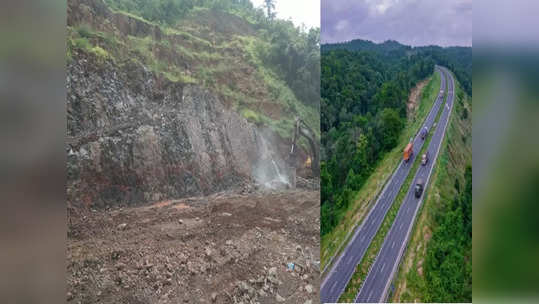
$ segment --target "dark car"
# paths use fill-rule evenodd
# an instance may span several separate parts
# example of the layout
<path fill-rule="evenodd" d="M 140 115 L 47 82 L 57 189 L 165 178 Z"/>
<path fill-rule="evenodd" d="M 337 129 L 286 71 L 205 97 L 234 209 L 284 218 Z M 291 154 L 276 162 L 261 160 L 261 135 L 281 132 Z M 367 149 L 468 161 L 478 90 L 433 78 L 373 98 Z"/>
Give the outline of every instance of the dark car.
<path fill-rule="evenodd" d="M 423 191 L 424 185 L 424 183 L 422 179 L 419 179 L 416 184 L 415 187 L 415 197 L 418 198 L 420 197 Z"/>
<path fill-rule="evenodd" d="M 428 131 L 426 127 L 424 127 L 421 131 L 421 139 L 423 139 L 424 140 L 428 133 Z"/>

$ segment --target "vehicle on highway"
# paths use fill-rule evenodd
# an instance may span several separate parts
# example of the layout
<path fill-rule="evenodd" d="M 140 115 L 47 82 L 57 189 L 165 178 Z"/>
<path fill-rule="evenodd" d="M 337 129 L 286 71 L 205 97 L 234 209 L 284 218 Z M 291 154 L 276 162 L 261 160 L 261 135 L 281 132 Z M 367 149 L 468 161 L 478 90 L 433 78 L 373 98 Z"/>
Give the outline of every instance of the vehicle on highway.
<path fill-rule="evenodd" d="M 425 126 L 421 131 L 421 139 L 424 140 L 428 134 L 428 130 Z"/>
<path fill-rule="evenodd" d="M 429 154 L 427 150 L 422 156 L 421 163 L 424 167 L 426 165 L 429 159 Z"/>
<path fill-rule="evenodd" d="M 410 142 L 405 148 L 403 152 L 404 152 L 403 157 L 404 161 L 407 162 L 409 161 L 413 154 L 413 142 Z"/>
<path fill-rule="evenodd" d="M 420 197 L 423 191 L 424 185 L 424 181 L 421 179 L 419 179 L 416 184 L 415 187 L 415 197 L 418 198 Z"/>

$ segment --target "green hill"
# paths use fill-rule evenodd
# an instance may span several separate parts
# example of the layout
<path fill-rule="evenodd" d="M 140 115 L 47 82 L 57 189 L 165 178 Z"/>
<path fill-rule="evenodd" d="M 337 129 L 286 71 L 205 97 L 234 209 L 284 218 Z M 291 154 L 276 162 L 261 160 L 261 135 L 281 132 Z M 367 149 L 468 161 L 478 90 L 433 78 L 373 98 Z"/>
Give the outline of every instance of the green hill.
<path fill-rule="evenodd" d="M 466 93 L 472 97 L 471 79 L 472 67 L 472 47 L 453 47 L 425 46 L 413 47 L 405 45 L 393 40 L 388 40 L 382 43 L 376 43 L 366 40 L 357 39 L 346 42 L 330 44 L 323 44 L 320 51 L 325 52 L 338 49 L 352 51 L 358 51 L 371 52 L 383 57 L 387 61 L 397 60 L 405 56 L 410 56 L 414 54 L 431 57 L 437 64 L 447 67 L 453 72 Z"/>

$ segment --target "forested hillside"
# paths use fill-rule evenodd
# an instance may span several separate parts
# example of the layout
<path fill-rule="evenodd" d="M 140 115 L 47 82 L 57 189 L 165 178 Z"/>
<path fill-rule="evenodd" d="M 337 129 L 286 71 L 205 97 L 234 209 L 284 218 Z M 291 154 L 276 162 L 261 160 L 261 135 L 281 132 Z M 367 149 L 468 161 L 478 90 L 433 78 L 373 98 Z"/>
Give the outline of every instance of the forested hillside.
<path fill-rule="evenodd" d="M 351 51 L 362 51 L 375 52 L 381 55 L 385 55 L 388 60 L 395 58 L 400 58 L 406 55 L 419 54 L 432 57 L 437 64 L 447 67 L 454 73 L 465 92 L 472 97 L 471 77 L 472 69 L 472 47 L 449 47 L 429 46 L 413 47 L 401 44 L 397 41 L 389 40 L 379 44 L 366 40 L 357 39 L 347 42 L 328 44 L 324 44 L 321 48 L 322 52 L 338 49 L 345 49 Z"/>
<path fill-rule="evenodd" d="M 331 44 L 325 44 L 321 46 L 321 51 L 324 52 L 334 50 L 343 49 L 351 51 L 360 51 L 375 52 L 380 55 L 385 55 L 386 58 L 390 59 L 392 58 L 397 59 L 402 57 L 407 54 L 407 52 L 411 50 L 410 46 L 403 45 L 393 40 L 389 40 L 382 43 L 377 44 L 367 40 L 356 39 L 348 42 L 344 42 Z"/>
<path fill-rule="evenodd" d="M 326 46 L 322 46 L 321 67 L 321 130 L 322 134 L 321 193 L 321 235 L 331 231 L 339 221 L 340 217 L 351 201 L 355 192 L 360 189 L 384 154 L 395 147 L 406 122 L 406 102 L 410 90 L 418 82 L 431 75 L 434 70 L 434 61 L 431 57 L 420 54 L 409 54 L 399 51 L 400 47 L 393 42 L 375 46 L 366 42 L 369 51 L 328 50 Z"/>
<path fill-rule="evenodd" d="M 419 51 L 431 56 L 436 62 L 438 64 L 446 67 L 453 72 L 466 94 L 472 96 L 472 47 L 450 47 L 444 48 L 436 46 L 429 46 L 427 47 L 419 47 Z"/>

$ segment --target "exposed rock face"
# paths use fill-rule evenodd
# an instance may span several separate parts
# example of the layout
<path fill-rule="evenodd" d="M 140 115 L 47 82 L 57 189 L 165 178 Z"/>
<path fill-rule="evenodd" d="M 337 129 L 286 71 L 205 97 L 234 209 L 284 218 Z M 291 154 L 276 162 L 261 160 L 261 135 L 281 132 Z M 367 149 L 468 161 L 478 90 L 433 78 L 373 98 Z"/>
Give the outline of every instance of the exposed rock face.
<path fill-rule="evenodd" d="M 109 61 L 99 64 L 90 56 L 79 54 L 68 66 L 67 89 L 68 136 L 67 141 L 68 162 L 67 195 L 70 204 L 94 206 L 135 203 L 206 194 L 241 184 L 250 179 L 258 152 L 259 133 L 254 126 L 236 113 L 224 108 L 221 102 L 209 92 L 197 86 L 171 82 L 148 71 L 140 65 L 133 63 L 124 64 L 121 68 Z"/>

